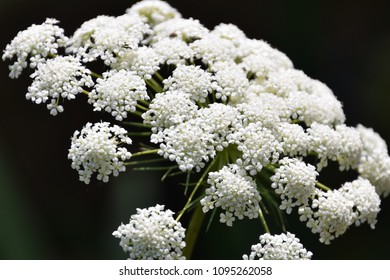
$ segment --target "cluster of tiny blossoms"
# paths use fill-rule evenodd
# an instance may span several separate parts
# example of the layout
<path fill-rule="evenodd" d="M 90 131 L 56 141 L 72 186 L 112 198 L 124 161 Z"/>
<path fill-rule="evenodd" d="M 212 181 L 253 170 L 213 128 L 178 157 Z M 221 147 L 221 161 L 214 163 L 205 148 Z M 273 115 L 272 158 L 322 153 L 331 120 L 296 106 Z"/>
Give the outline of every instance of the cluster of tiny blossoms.
<path fill-rule="evenodd" d="M 144 0 L 132 6 L 122 16 L 99 16 L 84 23 L 68 39 L 56 20 L 49 19 L 40 25 L 34 25 L 19 33 L 5 49 L 3 57 L 14 61 L 9 68 L 11 78 L 17 78 L 28 65 L 35 70 L 26 98 L 38 104 L 49 102 L 47 106 L 53 116 L 64 111 L 63 103 L 83 93 L 95 111 L 107 111 L 118 122 L 144 130 L 139 135 L 150 137 L 149 142 L 157 148 L 140 152 L 136 155 L 156 154 L 177 165 L 177 174 L 188 173 L 186 187 L 195 186 L 178 218 L 195 203 L 194 196 L 199 195 L 198 200 L 203 212 L 220 211 L 220 222 L 232 226 L 236 218 L 261 218 L 265 231 L 269 231 L 262 210 L 265 204 L 273 205 L 289 214 L 296 208 L 302 221 L 326 244 L 343 233 L 352 225 L 367 223 L 373 228 L 380 208 L 380 197 L 390 195 L 390 160 L 386 144 L 378 134 L 362 125 L 351 127 L 346 125 L 342 104 L 326 85 L 298 70 L 284 53 L 272 47 L 266 41 L 247 38 L 244 32 L 232 24 L 219 24 L 210 30 L 195 19 L 183 18 L 178 11 L 165 2 L 158 0 Z M 97 173 L 97 179 L 105 181 L 123 171 L 132 154 L 123 145 L 132 143 L 125 129 L 103 122 L 87 125 L 73 136 L 69 156 L 82 181 L 88 184 L 93 173 Z M 173 221 L 171 212 L 158 207 L 140 210 L 132 217 L 129 225 L 123 225 L 113 234 L 121 239 L 121 244 L 132 258 L 181 258 L 184 234 L 180 225 Z M 267 233 L 245 258 L 309 259 L 311 256 L 291 233 L 273 236 Z M 338 163 L 340 171 L 355 170 L 360 177 L 341 186 L 326 186 L 317 181 L 322 171 L 330 161 Z M 104 73 L 95 73 L 88 68 L 97 63 L 103 63 Z M 190 175 L 200 178 L 197 182 L 190 184 Z"/>
<path fill-rule="evenodd" d="M 128 224 L 122 224 L 113 234 L 116 238 L 120 238 L 120 245 L 125 252 L 129 253 L 131 259 L 186 259 L 182 254 L 182 250 L 185 246 L 184 238 L 185 234 L 185 229 L 181 226 L 180 222 L 176 222 L 173 217 L 174 213 L 170 210 L 164 210 L 164 206 L 160 205 L 158 205 L 145 209 L 137 209 L 137 214 L 132 215 Z"/>

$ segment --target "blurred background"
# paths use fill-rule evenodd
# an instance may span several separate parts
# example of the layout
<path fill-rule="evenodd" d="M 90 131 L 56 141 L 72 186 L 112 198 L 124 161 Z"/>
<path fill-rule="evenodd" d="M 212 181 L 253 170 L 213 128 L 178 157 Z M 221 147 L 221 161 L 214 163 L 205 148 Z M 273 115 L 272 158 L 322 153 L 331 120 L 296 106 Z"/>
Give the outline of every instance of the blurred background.
<path fill-rule="evenodd" d="M 0 122 L 0 259 L 123 259 L 128 258 L 118 245 L 119 241 L 110 235 L 122 222 L 126 223 L 137 207 L 148 207 L 157 203 L 171 205 L 176 212 L 180 209 L 172 200 L 172 196 L 178 193 L 175 184 L 160 185 L 161 173 L 127 172 L 105 184 L 92 184 L 87 186 L 78 181 L 77 172 L 71 169 L 67 156 L 71 134 L 89 121 L 111 120 L 108 115 L 93 113 L 87 102 L 69 102 L 65 104 L 65 112 L 56 117 L 50 116 L 46 108 L 25 100 L 25 94 L 31 81 L 27 76 L 33 72 L 26 72 L 17 80 L 9 80 L 7 64 L 0 61 L 1 105 Z M 343 103 L 348 125 L 363 124 L 376 130 L 390 144 L 390 131 L 388 109 L 390 102 L 390 1 L 385 0 L 357 1 L 289 1 L 217 0 L 178 1 L 169 0 L 170 4 L 178 9 L 184 17 L 194 17 L 210 29 L 222 22 L 235 24 L 251 38 L 263 39 L 289 56 L 296 68 L 303 70 L 306 74 L 327 84 Z M 4 49 L 17 33 L 34 23 L 42 23 L 47 17 L 59 19 L 68 37 L 85 21 L 102 14 L 111 15 L 120 15 L 136 1 L 120 0 L 109 2 L 98 1 L 0 0 L 0 48 Z M 317 236 L 312 235 L 296 217 L 289 217 L 291 230 L 298 235 L 305 247 L 313 252 L 315 259 L 390 259 L 390 198 L 383 199 L 376 229 L 372 230 L 366 225 L 353 227 L 329 246 L 320 244 Z M 258 221 L 237 222 L 232 229 L 214 222 L 210 231 L 199 239 L 200 249 L 195 251 L 195 257 L 202 259 L 240 259 L 243 253 L 249 253 L 251 244 L 257 243 L 261 228 Z"/>

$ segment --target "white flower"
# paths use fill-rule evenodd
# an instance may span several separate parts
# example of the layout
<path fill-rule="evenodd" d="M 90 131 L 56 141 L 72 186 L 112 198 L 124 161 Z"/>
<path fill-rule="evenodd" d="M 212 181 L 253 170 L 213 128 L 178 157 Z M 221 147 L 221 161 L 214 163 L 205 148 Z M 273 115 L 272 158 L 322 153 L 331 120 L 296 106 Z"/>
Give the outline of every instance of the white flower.
<path fill-rule="evenodd" d="M 309 129 L 307 130 L 310 137 L 309 149 L 311 152 L 315 152 L 320 160 L 317 165 L 318 169 L 320 170 L 327 165 L 327 160 L 330 159 L 334 161 L 338 161 L 340 165 L 340 170 L 348 169 L 351 167 L 356 168 L 360 160 L 363 146 L 359 133 L 354 128 L 348 127 L 345 125 L 337 125 L 335 129 L 327 125 L 313 123 Z"/>
<path fill-rule="evenodd" d="M 308 260 L 312 258 L 312 253 L 304 248 L 300 241 L 294 234 L 287 232 L 287 234 L 272 235 L 268 233 L 263 234 L 259 237 L 260 241 L 258 244 L 252 245 L 250 255 L 243 255 L 243 259 L 248 260 L 253 260 L 257 258 L 261 260 Z"/>
<path fill-rule="evenodd" d="M 242 156 L 237 163 L 244 166 L 250 173 L 250 175 L 254 175 L 262 170 L 263 167 L 271 163 L 275 163 L 277 162 L 282 151 L 281 145 L 269 129 L 265 128 L 259 123 L 249 123 L 249 125 L 238 130 L 232 137 L 240 152 L 242 152 Z"/>
<path fill-rule="evenodd" d="M 387 146 L 384 140 L 375 132 L 371 128 L 367 128 L 362 125 L 358 125 L 357 128 L 360 134 L 363 145 L 363 152 L 362 152 L 359 164 L 358 169 L 360 176 L 369 180 L 375 187 L 378 194 L 384 197 L 388 196 L 390 193 L 390 158 L 388 154 Z"/>
<path fill-rule="evenodd" d="M 166 64 L 179 65 L 186 64 L 186 62 L 192 60 L 193 56 L 193 50 L 183 41 L 179 39 L 175 38 L 165 38 L 152 45 L 156 52 L 161 58 L 161 62 Z"/>
<path fill-rule="evenodd" d="M 95 172 L 98 172 L 97 179 L 106 182 L 109 180 L 109 175 L 118 176 L 119 172 L 124 172 L 126 169 L 123 162 L 131 158 L 131 153 L 125 148 L 119 146 L 122 144 L 131 144 L 132 142 L 130 138 L 126 135 L 128 131 L 116 125 L 112 126 L 107 122 L 102 122 L 93 124 L 87 123 L 80 132 L 76 130 L 71 140 L 71 148 L 69 149 L 68 158 L 72 160 L 72 168 L 77 170 L 79 174 L 79 179 L 87 184 L 90 182 L 91 175 Z"/>
<path fill-rule="evenodd" d="M 180 18 L 181 16 L 179 12 L 174 8 L 172 7 L 166 2 L 158 0 L 143 0 L 133 5 L 125 11 L 130 15 L 137 15 L 145 18 L 148 23 L 152 26 L 173 18 Z"/>
<path fill-rule="evenodd" d="M 214 87 L 215 91 L 215 97 L 222 100 L 222 102 L 227 102 L 227 100 L 239 100 L 245 94 L 249 84 L 246 74 L 238 65 L 233 62 L 217 62 L 212 66 L 212 70 L 215 71 L 213 78 L 216 82 Z"/>
<path fill-rule="evenodd" d="M 308 204 L 310 199 L 316 191 L 315 185 L 318 174 L 313 166 L 297 159 L 285 157 L 279 161 L 280 167 L 275 170 L 275 174 L 271 178 L 272 186 L 281 199 L 281 203 L 280 208 L 290 214 L 293 206 L 294 207 Z"/>
<path fill-rule="evenodd" d="M 235 45 L 240 43 L 240 41 L 246 39 L 246 36 L 244 32 L 236 26 L 237 25 L 231 24 L 221 23 L 214 27 L 214 28 L 210 33 L 224 40 L 228 40 L 233 42 Z"/>
<path fill-rule="evenodd" d="M 205 103 L 208 96 L 213 90 L 213 79 L 211 73 L 205 71 L 198 66 L 191 65 L 189 66 L 183 65 L 179 65 L 173 72 L 171 76 L 163 81 L 164 85 L 164 90 L 171 90 L 169 91 L 177 90 L 189 93 L 194 101 L 198 101 L 202 103 Z"/>
<path fill-rule="evenodd" d="M 76 54 L 81 57 L 83 62 L 88 62 L 93 61 L 100 57 L 106 65 L 117 62 L 117 56 L 121 57 L 127 49 L 136 49 L 147 33 L 148 35 L 151 31 L 149 26 L 143 22 L 141 18 L 135 15 L 130 16 L 126 14 L 118 17 L 100 16 L 85 22 L 76 31 L 69 41 L 67 51 Z"/>
<path fill-rule="evenodd" d="M 283 53 L 276 49 L 271 47 L 268 43 L 260 40 L 246 39 L 242 39 L 238 48 L 236 51 L 236 55 L 241 61 L 239 65 L 251 76 L 253 76 L 258 82 L 262 82 L 273 72 L 282 69 L 294 68 L 290 59 Z"/>
<path fill-rule="evenodd" d="M 144 46 L 134 49 L 127 49 L 123 51 L 121 55 L 116 58 L 116 62 L 111 64 L 111 68 L 117 69 L 121 69 L 130 70 L 135 72 L 141 77 L 146 80 L 151 79 L 154 73 L 160 69 L 159 65 L 163 62 L 163 58 L 159 55 L 155 49 Z"/>
<path fill-rule="evenodd" d="M 196 116 L 198 120 L 198 124 L 206 134 L 207 133 L 212 135 L 212 144 L 217 151 L 221 151 L 225 148 L 230 144 L 234 142 L 234 139 L 230 136 L 237 130 L 242 127 L 241 116 L 239 110 L 231 106 L 219 103 L 212 103 L 209 107 L 205 107 L 198 110 Z"/>
<path fill-rule="evenodd" d="M 159 155 L 172 161 L 176 161 L 181 171 L 185 171 L 194 169 L 198 172 L 204 167 L 206 162 L 215 157 L 216 153 L 215 147 L 213 145 L 213 134 L 204 131 L 198 123 L 202 120 L 195 118 L 182 123 L 169 127 L 162 131 L 152 135 L 151 140 L 152 143 L 161 143 L 160 146 Z"/>
<path fill-rule="evenodd" d="M 302 216 L 300 221 L 307 221 L 306 225 L 311 229 L 313 233 L 320 233 L 320 242 L 330 245 L 330 241 L 345 233 L 349 226 L 354 223 L 357 215 L 353 210 L 354 202 L 348 199 L 344 194 L 345 193 L 338 190 L 334 190 L 325 192 L 319 191 L 313 200 L 310 207 L 306 206 L 301 206 L 298 213 Z"/>
<path fill-rule="evenodd" d="M 153 29 L 153 33 L 152 42 L 156 42 L 166 38 L 176 38 L 188 43 L 198 39 L 202 38 L 208 34 L 209 30 L 202 25 L 198 20 L 190 18 L 188 19 L 178 18 L 174 18 L 163 22 L 157 25 Z"/>
<path fill-rule="evenodd" d="M 273 130 L 280 125 L 282 121 L 286 123 L 289 118 L 289 110 L 284 98 L 279 97 L 269 93 L 257 93 L 256 91 L 258 88 L 256 86 L 250 85 L 244 98 L 243 103 L 237 104 L 236 107 L 242 112 L 244 124 L 248 125 L 250 123 L 257 123 L 266 128 Z"/>
<path fill-rule="evenodd" d="M 290 157 L 295 156 L 306 156 L 308 147 L 310 142 L 310 138 L 308 134 L 304 131 L 303 127 L 297 124 L 293 124 L 285 122 L 281 122 L 276 128 L 277 132 L 277 140 L 281 143 L 284 154 L 290 156 Z"/>
<path fill-rule="evenodd" d="M 150 124 L 152 127 L 152 132 L 155 133 L 164 129 L 184 122 L 195 117 L 198 108 L 194 101 L 190 98 L 190 94 L 175 90 L 173 91 L 167 91 L 160 93 L 156 94 L 155 98 L 151 102 L 149 106 L 149 110 L 142 115 L 145 124 Z"/>
<path fill-rule="evenodd" d="M 223 40 L 217 36 L 212 34 L 208 34 L 202 38 L 191 43 L 190 46 L 194 53 L 194 58 L 199 60 L 206 65 L 212 67 L 215 63 L 220 62 L 234 62 L 235 56 L 235 47 L 232 41 L 227 40 Z"/>
<path fill-rule="evenodd" d="M 231 226 L 236 217 L 242 220 L 246 215 L 249 219 L 258 218 L 259 202 L 261 198 L 257 190 L 257 186 L 254 180 L 249 176 L 243 168 L 235 164 L 230 164 L 229 166 L 225 166 L 219 171 L 209 173 L 207 183 L 211 186 L 205 190 L 206 195 L 200 202 L 203 207 L 203 212 L 207 212 L 215 207 L 221 207 L 225 212 L 220 214 L 220 222 Z"/>
<path fill-rule="evenodd" d="M 64 47 L 68 39 L 64 34 L 64 30 L 56 25 L 58 21 L 54 19 L 47 19 L 44 23 L 37 25 L 34 24 L 25 30 L 19 32 L 15 38 L 6 47 L 3 53 L 2 60 L 11 59 L 16 55 L 16 60 L 13 64 L 9 66 L 10 72 L 9 76 L 12 78 L 16 78 L 21 74 L 22 70 L 28 66 L 28 59 L 30 56 L 30 67 L 35 68 L 38 64 L 43 62 L 45 58 L 52 54 L 53 55 L 57 54 L 57 48 Z"/>
<path fill-rule="evenodd" d="M 352 182 L 346 183 L 338 190 L 343 193 L 346 198 L 354 203 L 354 212 L 356 212 L 355 223 L 358 227 L 361 223 L 367 222 L 373 230 L 377 221 L 377 215 L 380 210 L 380 199 L 378 195 L 375 190 L 375 187 L 371 185 L 369 181 L 365 179 L 359 178 Z"/>
<path fill-rule="evenodd" d="M 34 80 L 32 84 L 28 89 L 28 93 L 26 95 L 26 99 L 38 104 L 50 102 L 47 107 L 52 115 L 56 115 L 57 112 L 63 112 L 63 107 L 59 105 L 60 99 L 65 99 L 70 100 L 75 99 L 76 95 L 83 91 L 83 86 L 89 87 L 93 86 L 93 82 L 90 76 L 90 71 L 83 66 L 77 58 L 70 56 L 57 56 L 56 58 L 48 60 L 45 63 L 39 64 L 37 69 L 31 76 Z"/>
<path fill-rule="evenodd" d="M 103 73 L 103 78 L 97 79 L 97 83 L 94 90 L 90 92 L 88 102 L 94 105 L 94 111 L 99 111 L 104 110 L 111 113 L 115 118 L 116 120 L 121 121 L 127 117 L 127 113 L 136 111 L 137 100 L 148 100 L 149 98 L 144 80 L 141 79 L 135 72 L 123 70 L 118 71 L 113 70 L 108 72 Z"/>
<path fill-rule="evenodd" d="M 186 245 L 184 241 L 185 231 L 180 222 L 175 221 L 173 217 L 174 213 L 170 210 L 164 210 L 164 206 L 158 205 L 144 209 L 137 208 L 137 214 L 132 215 L 128 224 L 121 224 L 116 231 L 113 232 L 113 236 L 120 239 L 120 245 L 125 252 L 129 253 L 130 259 L 137 260 L 169 260 L 186 259 L 182 254 L 182 250 Z"/>

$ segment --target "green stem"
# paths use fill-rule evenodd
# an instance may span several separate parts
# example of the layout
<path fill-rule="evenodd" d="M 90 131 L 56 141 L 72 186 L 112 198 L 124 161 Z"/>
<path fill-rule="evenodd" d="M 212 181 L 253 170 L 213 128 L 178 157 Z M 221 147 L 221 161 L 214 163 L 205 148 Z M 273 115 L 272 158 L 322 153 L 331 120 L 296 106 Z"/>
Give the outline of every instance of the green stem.
<path fill-rule="evenodd" d="M 139 152 L 132 154 L 132 158 L 139 156 L 151 154 L 158 154 L 156 153 L 160 150 L 158 149 L 154 149 L 152 150 L 148 150 Z"/>
<path fill-rule="evenodd" d="M 317 187 L 325 191 L 331 191 L 331 188 L 330 188 L 323 184 L 317 181 L 315 184 L 316 186 Z"/>
<path fill-rule="evenodd" d="M 148 128 L 149 130 L 152 126 L 150 125 L 138 122 L 122 122 L 123 125 L 125 125 L 137 127 Z"/>
<path fill-rule="evenodd" d="M 83 89 L 82 92 L 84 94 L 88 96 L 89 96 L 90 92 L 86 90 Z"/>
<path fill-rule="evenodd" d="M 166 161 L 166 159 L 162 158 L 158 158 L 156 159 L 145 160 L 135 161 L 125 162 L 124 165 L 127 166 L 138 165 L 142 164 L 146 164 L 160 162 Z"/>
<path fill-rule="evenodd" d="M 265 219 L 263 214 L 261 208 L 259 208 L 259 211 L 258 211 L 261 222 L 264 229 L 267 233 L 270 233 L 270 231 Z"/>
<path fill-rule="evenodd" d="M 194 247 L 204 220 L 205 215 L 204 214 L 202 210 L 202 205 L 199 203 L 193 213 L 187 228 L 185 242 L 186 242 L 186 246 L 183 250 L 183 254 L 186 258 L 187 259 L 191 259 Z"/>
<path fill-rule="evenodd" d="M 157 78 L 161 83 L 164 79 L 159 72 L 156 72 L 154 73 Z"/>
<path fill-rule="evenodd" d="M 153 79 L 148 79 L 150 80 L 145 80 L 146 84 L 156 93 L 162 92 L 163 90 L 162 86 Z"/>
<path fill-rule="evenodd" d="M 148 112 L 148 108 L 145 107 L 139 104 L 137 104 L 136 107 L 146 112 L 147 110 Z"/>
<path fill-rule="evenodd" d="M 145 136 L 149 136 L 153 133 L 149 132 L 130 132 L 126 134 L 129 136 L 142 136 L 140 137 Z"/>
<path fill-rule="evenodd" d="M 214 163 L 217 159 L 217 156 L 209 165 L 197 183 L 190 195 L 185 205 L 178 215 L 178 216 L 175 221 L 179 221 L 180 219 L 187 209 L 193 198 L 199 187 L 202 183 L 210 171 Z"/>

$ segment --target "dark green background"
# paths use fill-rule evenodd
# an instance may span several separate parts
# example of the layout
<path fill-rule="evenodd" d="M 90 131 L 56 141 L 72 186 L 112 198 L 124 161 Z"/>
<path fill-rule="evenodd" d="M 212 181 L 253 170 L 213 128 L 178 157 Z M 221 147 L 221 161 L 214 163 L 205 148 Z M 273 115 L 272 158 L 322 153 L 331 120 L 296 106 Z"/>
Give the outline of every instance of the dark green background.
<path fill-rule="evenodd" d="M 122 259 L 126 257 L 111 234 L 121 222 L 126 222 L 136 207 L 146 207 L 160 203 L 166 203 L 175 210 L 179 210 L 178 204 L 168 198 L 179 192 L 174 184 L 160 185 L 159 174 L 134 172 L 128 172 L 105 184 L 86 186 L 78 181 L 77 173 L 71 169 L 67 156 L 71 135 L 88 121 L 110 120 L 109 116 L 93 113 L 90 106 L 81 102 L 69 102 L 65 104 L 65 112 L 56 117 L 51 117 L 45 108 L 26 101 L 24 96 L 30 81 L 26 73 L 18 80 L 9 80 L 7 64 L 0 62 L 1 96 L 0 129 L 0 259 Z M 210 29 L 220 22 L 237 24 L 249 37 L 264 39 L 288 55 L 297 69 L 302 69 L 305 73 L 326 83 L 343 103 L 349 126 L 360 123 L 374 128 L 390 144 L 389 110 L 390 92 L 390 38 L 389 1 L 301 1 L 256 1 L 250 0 L 210 1 L 199 0 L 195 1 L 168 1 L 185 16 L 198 19 Z M 60 21 L 68 36 L 86 20 L 102 14 L 120 15 L 135 1 L 92 1 L 0 0 L 0 46 L 1 50 L 20 31 L 35 23 L 41 23 L 48 17 L 54 17 Z M 390 198 L 384 200 L 376 230 L 372 231 L 367 225 L 352 229 L 329 246 L 322 245 L 295 217 L 291 217 L 291 231 L 297 233 L 306 247 L 313 252 L 315 259 L 390 259 L 390 223 Z M 202 246 L 195 253 L 198 258 L 237 259 L 244 253 L 249 253 L 251 244 L 256 243 L 261 228 L 258 222 L 236 222 L 234 229 L 215 223 L 210 232 L 201 239 Z"/>

